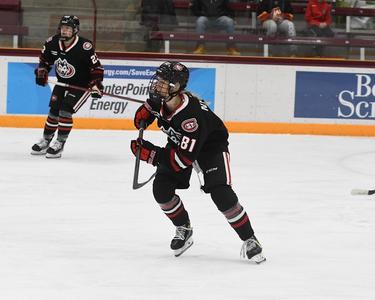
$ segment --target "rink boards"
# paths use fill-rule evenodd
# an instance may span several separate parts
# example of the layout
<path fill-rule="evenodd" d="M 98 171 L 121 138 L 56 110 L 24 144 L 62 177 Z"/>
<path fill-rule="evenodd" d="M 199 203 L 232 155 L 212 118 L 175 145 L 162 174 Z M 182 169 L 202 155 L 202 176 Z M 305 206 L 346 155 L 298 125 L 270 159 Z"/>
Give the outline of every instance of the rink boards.
<path fill-rule="evenodd" d="M 108 129 L 134 129 L 132 120 L 134 113 L 140 104 L 116 98 L 116 95 L 145 101 L 148 91 L 148 83 L 156 68 L 162 62 L 168 59 L 182 60 L 191 70 L 188 89 L 208 102 L 211 108 L 223 118 L 231 132 L 349 135 L 374 136 L 375 132 L 373 125 L 375 117 L 375 73 L 371 65 L 362 65 L 344 62 L 333 65 L 328 61 L 319 66 L 297 65 L 298 59 L 289 65 L 279 63 L 274 60 L 238 59 L 234 61 L 224 60 L 197 60 L 195 56 L 179 57 L 169 57 L 145 58 L 141 57 L 128 59 L 125 54 L 112 58 L 105 54 L 101 60 L 105 69 L 104 86 L 107 93 L 114 95 L 113 97 L 106 96 L 101 99 L 89 99 L 76 116 L 74 123 L 75 128 Z M 14 55 L 0 56 L 0 126 L 15 127 L 42 127 L 48 110 L 48 104 L 53 84 L 43 87 L 35 86 L 34 69 L 37 64 L 37 51 L 34 56 Z M 50 74 L 50 80 L 56 80 L 53 70 Z"/>

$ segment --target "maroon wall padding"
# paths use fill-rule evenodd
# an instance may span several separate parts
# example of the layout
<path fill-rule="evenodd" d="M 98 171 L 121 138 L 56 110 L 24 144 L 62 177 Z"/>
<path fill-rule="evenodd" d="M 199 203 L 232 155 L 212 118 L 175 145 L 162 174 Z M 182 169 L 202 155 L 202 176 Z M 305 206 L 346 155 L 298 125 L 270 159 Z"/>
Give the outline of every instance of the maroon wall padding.
<path fill-rule="evenodd" d="M 17 11 L 21 11 L 21 1 L 19 0 L 1 0 L 0 3 L 0 10 Z"/>
<path fill-rule="evenodd" d="M 218 63 L 225 63 L 267 65 L 267 64 L 278 65 L 309 66 L 324 66 L 348 68 L 348 67 L 365 68 L 375 68 L 375 61 L 345 60 L 324 59 L 314 58 L 309 59 L 305 58 L 283 58 L 261 57 L 221 56 L 217 55 L 213 56 L 205 55 L 181 54 L 148 53 L 137 52 L 110 52 L 96 51 L 100 59 L 144 60 L 163 62 L 169 60 L 185 62 Z M 0 48 L 0 55 L 7 56 L 23 56 L 38 57 L 41 49 L 20 49 Z"/>

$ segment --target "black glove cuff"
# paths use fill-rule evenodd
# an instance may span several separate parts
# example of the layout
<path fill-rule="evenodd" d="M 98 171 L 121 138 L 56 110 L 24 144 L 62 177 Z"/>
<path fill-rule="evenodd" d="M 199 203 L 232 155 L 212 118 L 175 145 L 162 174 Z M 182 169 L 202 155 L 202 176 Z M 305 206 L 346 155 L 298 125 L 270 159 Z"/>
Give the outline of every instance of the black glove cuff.
<path fill-rule="evenodd" d="M 152 94 L 151 92 L 150 94 L 150 98 L 147 99 L 146 102 L 152 109 L 152 111 L 159 112 L 160 112 L 162 102 L 160 97 Z"/>
<path fill-rule="evenodd" d="M 155 146 L 155 149 L 154 149 L 156 152 L 155 157 L 153 163 L 154 166 L 161 165 L 163 165 L 168 166 L 169 158 L 169 150 L 167 149 L 168 148 Z"/>

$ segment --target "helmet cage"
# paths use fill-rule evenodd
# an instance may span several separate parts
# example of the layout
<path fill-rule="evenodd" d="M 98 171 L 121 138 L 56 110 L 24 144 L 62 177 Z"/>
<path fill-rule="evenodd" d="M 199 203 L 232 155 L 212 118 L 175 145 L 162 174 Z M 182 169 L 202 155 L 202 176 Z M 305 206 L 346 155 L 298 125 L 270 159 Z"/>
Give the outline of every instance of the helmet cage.
<path fill-rule="evenodd" d="M 162 98 L 163 101 L 167 102 L 172 98 L 180 93 L 186 87 L 189 77 L 189 72 L 187 68 L 182 64 L 178 62 L 173 62 L 167 61 L 160 66 L 156 71 L 154 75 L 151 79 L 149 85 L 149 90 L 150 94 L 155 94 Z M 177 83 L 179 84 L 178 90 L 174 90 Z M 167 81 L 169 83 L 163 83 L 163 81 Z"/>
<path fill-rule="evenodd" d="M 72 35 L 71 39 L 72 38 L 79 32 L 79 28 L 80 24 L 79 19 L 77 16 L 63 16 L 60 21 L 59 24 L 58 29 L 60 36 L 60 40 L 67 40 L 71 38 L 61 36 L 61 27 L 63 26 L 67 26 L 71 27 L 73 32 Z"/>
<path fill-rule="evenodd" d="M 175 86 L 174 84 L 156 74 L 154 74 L 150 80 L 148 88 L 149 88 L 149 92 L 151 97 L 154 98 L 158 98 L 162 101 L 166 102 L 171 99 L 174 95 L 178 93 L 179 91 L 172 92 L 172 90 Z"/>

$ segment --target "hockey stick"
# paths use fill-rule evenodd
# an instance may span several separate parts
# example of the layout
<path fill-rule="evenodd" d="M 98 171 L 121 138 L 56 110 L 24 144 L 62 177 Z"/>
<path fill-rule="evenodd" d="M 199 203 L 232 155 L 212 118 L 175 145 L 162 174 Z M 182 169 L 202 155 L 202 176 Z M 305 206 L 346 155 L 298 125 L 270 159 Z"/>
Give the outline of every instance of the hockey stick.
<path fill-rule="evenodd" d="M 197 161 L 194 161 L 192 164 L 193 169 L 196 171 L 200 186 L 201 186 L 201 189 L 204 185 L 204 177 L 203 172 Z"/>
<path fill-rule="evenodd" d="M 375 194 L 375 190 L 358 189 L 357 189 L 353 189 L 351 192 L 351 195 L 371 195 Z"/>
<path fill-rule="evenodd" d="M 138 182 L 139 178 L 140 158 L 140 152 L 141 150 L 139 146 L 137 146 L 136 154 L 136 158 L 134 171 L 133 180 L 133 189 L 138 189 L 142 187 L 152 180 L 155 177 L 156 173 L 156 172 L 152 174 L 152 175 L 147 181 L 143 182 Z M 144 121 L 141 121 L 140 126 L 141 124 L 139 131 L 138 139 L 142 139 L 145 125 Z"/>
<path fill-rule="evenodd" d="M 49 83 L 59 86 L 74 89 L 83 91 L 90 92 L 93 90 L 91 89 L 82 87 L 64 83 L 48 80 L 48 84 Z M 102 92 L 102 94 L 107 96 L 120 99 L 129 101 L 143 104 L 146 101 L 131 98 L 123 96 Z"/>

